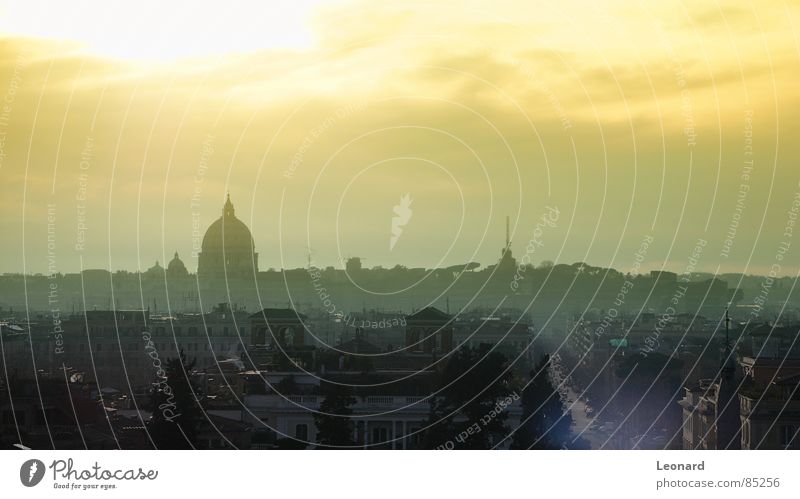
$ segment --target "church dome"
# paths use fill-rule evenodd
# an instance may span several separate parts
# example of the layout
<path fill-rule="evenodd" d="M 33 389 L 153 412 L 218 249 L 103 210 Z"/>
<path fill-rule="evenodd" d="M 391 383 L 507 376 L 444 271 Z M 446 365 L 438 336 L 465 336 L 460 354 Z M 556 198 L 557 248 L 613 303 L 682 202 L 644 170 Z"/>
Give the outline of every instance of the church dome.
<path fill-rule="evenodd" d="M 162 275 L 162 274 L 164 270 L 161 266 L 157 260 L 156 260 L 155 264 L 151 267 L 146 270 L 145 273 L 147 275 Z"/>
<path fill-rule="evenodd" d="M 235 216 L 233 207 L 229 195 L 223 209 L 223 215 L 209 226 L 203 239 L 202 246 L 202 252 L 213 251 L 222 251 L 223 245 L 226 252 L 243 250 L 250 251 L 254 251 L 254 242 L 250 231 L 246 225 Z"/>
<path fill-rule="evenodd" d="M 178 276 L 185 276 L 189 274 L 184 264 L 176 251 L 173 258 L 168 265 L 167 269 L 167 273 L 171 275 Z"/>
<path fill-rule="evenodd" d="M 242 277 L 248 275 L 252 276 L 253 272 L 257 270 L 257 255 L 253 239 L 249 228 L 235 216 L 234 208 L 229 195 L 224 205 L 222 216 L 211 224 L 207 230 L 203 239 L 198 262 L 198 274 L 214 277 Z"/>

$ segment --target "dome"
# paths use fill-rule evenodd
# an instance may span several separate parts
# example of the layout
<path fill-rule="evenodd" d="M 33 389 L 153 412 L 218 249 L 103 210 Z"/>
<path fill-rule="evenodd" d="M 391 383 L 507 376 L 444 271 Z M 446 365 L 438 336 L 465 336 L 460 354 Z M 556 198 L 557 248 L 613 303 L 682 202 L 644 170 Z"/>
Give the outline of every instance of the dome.
<path fill-rule="evenodd" d="M 155 264 L 151 267 L 147 269 L 145 273 L 151 275 L 158 274 L 162 273 L 164 269 L 160 265 L 158 261 L 156 260 Z"/>
<path fill-rule="evenodd" d="M 167 274 L 175 275 L 184 276 L 189 274 L 184 264 L 176 251 L 173 258 L 168 265 L 167 270 Z"/>
<path fill-rule="evenodd" d="M 203 239 L 201 250 L 204 252 L 211 251 L 222 251 L 223 245 L 226 252 L 238 250 L 254 250 L 254 242 L 250 232 L 246 225 L 238 219 L 234 218 L 230 219 L 220 218 L 210 225 Z"/>
<path fill-rule="evenodd" d="M 213 277 L 239 277 L 252 276 L 254 271 L 257 272 L 257 256 L 253 239 L 249 228 L 235 216 L 234 208 L 229 195 L 224 205 L 222 216 L 211 224 L 204 235 L 198 260 L 198 274 Z"/>
<path fill-rule="evenodd" d="M 254 242 L 248 227 L 234 215 L 234 210 L 229 195 L 223 209 L 223 215 L 209 226 L 203 238 L 202 247 L 202 252 L 213 251 L 222 251 L 223 245 L 226 252 L 243 250 L 254 251 Z"/>

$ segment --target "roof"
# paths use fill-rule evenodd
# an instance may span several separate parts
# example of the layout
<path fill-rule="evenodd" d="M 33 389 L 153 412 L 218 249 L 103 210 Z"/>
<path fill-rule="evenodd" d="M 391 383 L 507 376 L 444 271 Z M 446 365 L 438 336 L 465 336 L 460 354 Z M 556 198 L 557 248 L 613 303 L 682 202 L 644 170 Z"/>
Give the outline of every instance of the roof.
<path fill-rule="evenodd" d="M 267 320 L 284 320 L 289 319 L 296 320 L 300 320 L 308 318 L 304 314 L 300 313 L 293 309 L 289 308 L 266 308 L 249 316 L 250 319 L 255 319 L 264 318 Z"/>
<path fill-rule="evenodd" d="M 206 415 L 207 420 L 201 421 L 201 431 L 203 430 L 210 431 L 214 433 L 221 432 L 239 432 L 251 430 L 253 426 L 246 422 L 232 419 L 213 413 L 207 412 Z"/>
<path fill-rule="evenodd" d="M 797 325 L 787 327 L 775 326 L 765 323 L 754 328 L 750 333 L 751 336 L 768 336 L 780 338 L 793 338 L 800 333 L 799 329 Z"/>
<path fill-rule="evenodd" d="M 435 307 L 429 306 L 407 316 L 407 320 L 428 321 L 447 321 L 453 317 Z"/>
<path fill-rule="evenodd" d="M 361 338 L 355 338 L 340 345 L 336 348 L 346 353 L 365 354 L 379 353 L 381 351 L 379 347 Z"/>

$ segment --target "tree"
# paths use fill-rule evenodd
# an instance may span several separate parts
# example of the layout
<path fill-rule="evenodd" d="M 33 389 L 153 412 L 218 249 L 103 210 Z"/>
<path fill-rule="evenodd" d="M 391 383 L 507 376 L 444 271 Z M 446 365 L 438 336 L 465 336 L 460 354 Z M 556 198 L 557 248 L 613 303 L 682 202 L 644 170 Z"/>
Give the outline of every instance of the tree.
<path fill-rule="evenodd" d="M 336 384 L 328 384 L 326 387 L 327 395 L 320 405 L 319 412 L 314 414 L 315 424 L 317 428 L 317 442 L 327 447 L 322 448 L 339 447 L 346 447 L 355 445 L 353 438 L 353 423 L 349 416 L 353 413 L 350 406 L 356 402 L 349 387 Z"/>
<path fill-rule="evenodd" d="M 544 355 L 530 374 L 531 380 L 522 392 L 522 415 L 521 424 L 515 433 L 511 448 L 520 449 L 570 449 L 586 446 L 583 442 L 573 444 L 571 436 L 572 416 L 562 403 L 559 393 L 553 385 L 549 375 L 550 361 L 549 355 Z"/>
<path fill-rule="evenodd" d="M 507 431 L 505 424 L 507 417 L 506 408 L 513 401 L 511 389 L 512 375 L 505 356 L 497 352 L 490 352 L 490 345 L 482 344 L 478 348 L 463 347 L 452 355 L 443 372 L 438 393 L 431 403 L 431 410 L 423 442 L 424 448 L 436 448 L 443 445 L 447 448 L 488 449 L 492 447 L 496 437 L 503 437 Z"/>
<path fill-rule="evenodd" d="M 192 383 L 190 375 L 196 362 L 187 363 L 183 350 L 179 352 L 179 358 L 173 358 L 167 359 L 165 367 L 158 370 L 156 379 L 151 390 L 149 408 L 152 412 L 152 416 L 147 425 L 147 429 L 157 449 L 189 449 L 196 446 L 196 431 L 201 415 L 201 409 L 195 394 L 199 393 L 198 388 Z"/>

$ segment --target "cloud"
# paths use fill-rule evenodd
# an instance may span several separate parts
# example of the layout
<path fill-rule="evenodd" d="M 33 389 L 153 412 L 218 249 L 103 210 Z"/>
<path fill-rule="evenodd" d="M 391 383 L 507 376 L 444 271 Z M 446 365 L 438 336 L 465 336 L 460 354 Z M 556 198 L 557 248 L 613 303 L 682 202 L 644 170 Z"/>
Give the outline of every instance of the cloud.
<path fill-rule="evenodd" d="M 536 218 L 547 201 L 576 216 L 562 259 L 605 261 L 614 251 L 623 220 L 631 213 L 630 227 L 645 232 L 656 218 L 661 241 L 677 233 L 689 244 L 705 226 L 704 209 L 724 224 L 736 191 L 736 173 L 741 166 L 744 110 L 753 109 L 759 173 L 751 216 L 790 192 L 796 175 L 798 119 L 790 111 L 800 105 L 797 78 L 797 7 L 749 9 L 725 1 L 719 10 L 686 9 L 678 2 L 635 5 L 614 1 L 602 6 L 566 0 L 534 6 L 525 2 L 406 4 L 343 2 L 310 10 L 307 24 L 316 42 L 306 47 L 286 47 L 260 43 L 236 53 L 189 54 L 186 58 L 169 60 L 122 57 L 87 49 L 76 40 L 18 34 L 0 41 L 0 96 L 7 90 L 22 53 L 25 61 L 3 140 L 3 213 L 25 214 L 31 266 L 44 265 L 39 242 L 45 222 L 38 209 L 49 200 L 60 206 L 60 241 L 73 239 L 75 202 L 81 155 L 89 136 L 94 144 L 88 189 L 90 218 L 88 266 L 108 266 L 108 246 L 114 246 L 114 267 L 133 268 L 164 252 L 190 254 L 193 192 L 200 187 L 202 222 L 216 218 L 225 190 L 232 190 L 239 214 L 250 217 L 265 267 L 276 265 L 279 243 L 303 249 L 307 211 L 312 204 L 327 224 L 350 180 L 370 165 L 381 163 L 343 200 L 349 217 L 340 234 L 367 257 L 385 250 L 385 237 L 375 238 L 365 229 L 384 215 L 381 202 L 411 192 L 416 204 L 414 231 L 430 247 L 446 233 L 436 222 L 460 220 L 459 185 L 468 202 L 467 212 L 481 229 L 466 228 L 455 252 L 465 256 L 482 243 L 478 258 L 487 263 L 496 259 L 496 242 L 483 240 L 482 226 L 505 213 L 521 213 L 521 227 Z M 336 240 L 316 237 L 321 264 L 336 263 Z M 203 145 L 209 135 L 215 144 L 201 183 L 196 182 Z M 20 216 L 0 220 L 0 230 L 21 238 Z M 690 151 L 683 131 L 691 118 L 700 142 Z M 19 246 L 0 248 L 1 261 L 18 262 Z M 456 181 L 422 161 L 402 158 L 419 157 L 445 166 Z M 608 235 L 595 242 L 588 258 L 584 253 L 595 230 Z M 283 197 L 286 233 L 276 236 Z M 678 223 L 685 198 L 692 213 Z M 312 221 L 323 234 L 336 228 Z M 299 157 L 293 177 L 283 173 Z M 235 20 L 238 11 L 233 5 L 226 15 Z M 429 261 L 422 254 L 411 266 Z"/>

